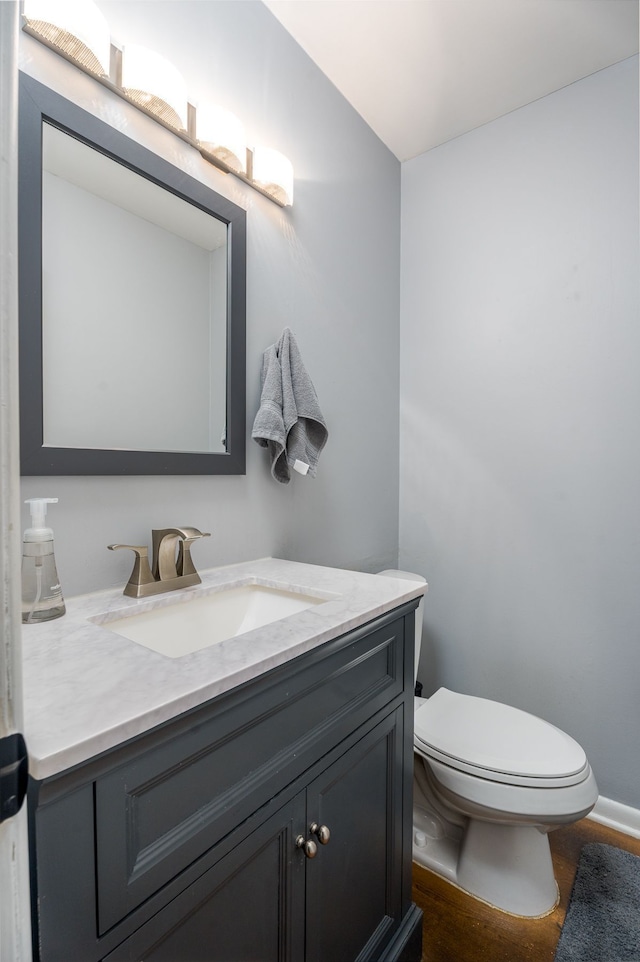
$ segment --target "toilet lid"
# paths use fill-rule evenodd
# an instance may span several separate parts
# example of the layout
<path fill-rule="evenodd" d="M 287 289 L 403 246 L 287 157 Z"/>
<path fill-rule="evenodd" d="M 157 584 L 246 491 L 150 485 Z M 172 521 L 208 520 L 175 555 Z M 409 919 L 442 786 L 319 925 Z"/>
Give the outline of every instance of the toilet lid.
<path fill-rule="evenodd" d="M 524 711 L 482 698 L 460 694 L 441 688 L 415 711 L 415 736 L 418 748 L 429 754 L 429 749 L 448 757 L 455 766 L 455 760 L 472 767 L 507 775 L 546 778 L 562 778 L 582 772 L 587 764 L 586 756 L 580 745 L 568 735 L 549 723 Z"/>

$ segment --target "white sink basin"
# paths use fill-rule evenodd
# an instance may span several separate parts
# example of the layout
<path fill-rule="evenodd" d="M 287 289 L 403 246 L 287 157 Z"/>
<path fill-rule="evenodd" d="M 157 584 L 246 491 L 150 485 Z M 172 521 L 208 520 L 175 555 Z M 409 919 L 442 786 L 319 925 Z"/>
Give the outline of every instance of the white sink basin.
<path fill-rule="evenodd" d="M 146 611 L 102 622 L 103 627 L 168 657 L 177 658 L 229 639 L 331 600 L 328 596 L 320 597 L 259 584 L 246 584 L 228 588 L 180 602 L 158 606 Z"/>

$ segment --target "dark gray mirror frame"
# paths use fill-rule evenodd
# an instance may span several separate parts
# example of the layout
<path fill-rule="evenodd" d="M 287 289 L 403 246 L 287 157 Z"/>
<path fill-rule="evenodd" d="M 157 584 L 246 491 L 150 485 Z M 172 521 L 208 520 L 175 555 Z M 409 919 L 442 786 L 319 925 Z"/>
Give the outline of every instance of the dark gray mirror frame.
<path fill-rule="evenodd" d="M 246 212 L 208 187 L 30 77 L 21 72 L 19 110 L 19 183 L 18 196 L 20 426 L 21 468 L 22 475 L 182 475 L 209 474 L 239 475 L 245 473 L 246 437 Z M 223 453 L 193 453 L 59 448 L 43 446 L 42 330 L 42 127 L 45 120 L 228 224 L 229 248 L 227 319 L 227 428 L 227 450 Z"/>

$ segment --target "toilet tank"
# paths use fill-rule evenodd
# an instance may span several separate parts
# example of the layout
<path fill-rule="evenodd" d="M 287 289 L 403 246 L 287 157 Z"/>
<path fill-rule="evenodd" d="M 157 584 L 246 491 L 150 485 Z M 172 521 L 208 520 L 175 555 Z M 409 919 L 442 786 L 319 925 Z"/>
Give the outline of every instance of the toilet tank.
<path fill-rule="evenodd" d="M 414 676 L 414 685 L 417 680 L 417 675 L 419 663 L 422 634 L 424 603 L 424 596 L 423 594 L 415 613 L 415 653 Z M 417 574 L 395 569 L 385 569 L 377 574 L 387 577 L 422 583 L 426 583 L 426 579 Z"/>

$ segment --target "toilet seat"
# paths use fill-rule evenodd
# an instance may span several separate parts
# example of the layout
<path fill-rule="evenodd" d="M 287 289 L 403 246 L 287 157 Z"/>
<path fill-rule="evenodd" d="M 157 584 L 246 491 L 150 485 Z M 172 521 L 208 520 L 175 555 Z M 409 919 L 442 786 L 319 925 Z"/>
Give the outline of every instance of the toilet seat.
<path fill-rule="evenodd" d="M 568 735 L 542 719 L 515 708 L 485 699 L 461 694 L 442 688 L 416 708 L 414 745 L 417 751 L 427 758 L 478 778 L 515 786 L 542 788 L 559 788 L 580 784 L 590 776 L 590 767 L 582 747 Z"/>

